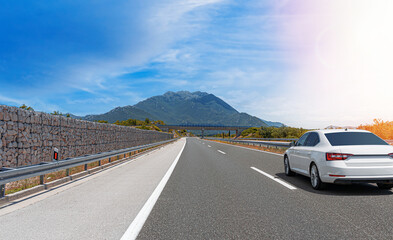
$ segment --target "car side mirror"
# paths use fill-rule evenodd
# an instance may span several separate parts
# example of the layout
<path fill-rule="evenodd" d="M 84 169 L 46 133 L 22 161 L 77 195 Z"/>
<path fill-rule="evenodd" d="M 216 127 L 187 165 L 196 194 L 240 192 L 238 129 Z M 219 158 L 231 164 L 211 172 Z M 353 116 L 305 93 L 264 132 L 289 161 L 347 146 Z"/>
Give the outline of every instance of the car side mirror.
<path fill-rule="evenodd" d="M 289 146 L 291 147 L 296 146 L 296 141 L 291 141 Z"/>

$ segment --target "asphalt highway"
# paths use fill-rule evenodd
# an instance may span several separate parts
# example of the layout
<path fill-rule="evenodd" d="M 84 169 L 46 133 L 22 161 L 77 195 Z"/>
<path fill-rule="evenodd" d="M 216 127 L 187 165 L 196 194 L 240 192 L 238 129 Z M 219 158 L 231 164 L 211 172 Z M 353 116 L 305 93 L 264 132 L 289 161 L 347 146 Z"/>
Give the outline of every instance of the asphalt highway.
<path fill-rule="evenodd" d="M 54 194 L 49 191 L 0 209 L 0 239 L 121 239 L 130 239 L 127 234 L 134 224 L 141 226 L 137 239 L 393 239 L 393 192 L 388 190 L 379 190 L 374 184 L 342 185 L 329 185 L 326 190 L 318 191 L 312 189 L 308 178 L 300 176 L 286 177 L 283 171 L 282 155 L 275 154 L 194 138 L 186 138 L 141 157 L 136 160 L 102 172 L 77 182 L 55 189 Z M 156 201 L 151 201 L 153 195 L 157 196 Z M 145 212 L 147 204 L 152 207 Z"/>
<path fill-rule="evenodd" d="M 98 173 L 34 195 L 24 199 L 15 201 L 12 205 L 0 208 L 0 240 L 29 240 L 58 239 L 83 240 L 90 239 L 94 240 L 101 239 L 120 239 L 128 227 L 152 193 L 184 145 L 186 139 L 182 139 L 174 143 L 170 144 L 146 154 L 136 159 Z"/>
<path fill-rule="evenodd" d="M 393 191 L 379 190 L 374 184 L 365 184 L 340 186 L 332 185 L 323 191 L 316 191 L 311 188 L 308 178 L 300 176 L 286 177 L 283 172 L 282 156 L 209 141 L 188 138 L 186 146 L 176 168 L 139 234 L 138 239 L 393 239 Z"/>

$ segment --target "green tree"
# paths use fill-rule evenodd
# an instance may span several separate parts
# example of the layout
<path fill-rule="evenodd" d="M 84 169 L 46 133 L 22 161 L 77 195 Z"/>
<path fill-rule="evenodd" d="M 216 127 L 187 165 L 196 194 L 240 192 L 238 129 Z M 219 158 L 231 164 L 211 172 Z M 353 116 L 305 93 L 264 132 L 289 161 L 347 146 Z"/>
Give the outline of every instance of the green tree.
<path fill-rule="evenodd" d="M 144 125 L 142 126 L 137 126 L 136 128 L 142 129 L 145 130 L 152 130 L 150 128 Z"/>
<path fill-rule="evenodd" d="M 266 138 L 298 138 L 304 134 L 305 132 L 309 131 L 309 130 L 301 128 L 296 128 L 284 126 L 282 127 L 269 127 L 251 128 L 247 129 L 240 134 L 244 137 Z"/>
<path fill-rule="evenodd" d="M 153 124 L 158 125 L 165 125 L 165 123 L 161 120 L 157 120 L 153 122 L 155 123 Z"/>
<path fill-rule="evenodd" d="M 95 122 L 102 123 L 108 123 L 108 121 L 104 120 L 99 120 Z"/>
<path fill-rule="evenodd" d="M 151 120 L 150 122 L 149 118 L 147 118 L 146 117 L 145 122 L 147 125 L 150 124 Z"/>
<path fill-rule="evenodd" d="M 59 111 L 53 111 L 55 112 L 51 113 L 53 115 L 64 115 Z"/>
<path fill-rule="evenodd" d="M 32 107 L 28 106 L 27 107 L 24 103 L 22 106 L 20 106 L 21 109 L 34 111 L 34 109 Z"/>

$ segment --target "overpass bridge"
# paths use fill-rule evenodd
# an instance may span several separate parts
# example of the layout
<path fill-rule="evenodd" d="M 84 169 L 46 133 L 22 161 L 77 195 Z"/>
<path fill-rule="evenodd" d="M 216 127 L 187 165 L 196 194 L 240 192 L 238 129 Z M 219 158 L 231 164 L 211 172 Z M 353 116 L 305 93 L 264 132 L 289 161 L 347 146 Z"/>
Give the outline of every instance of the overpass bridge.
<path fill-rule="evenodd" d="M 229 135 L 230 135 L 230 131 L 236 131 L 236 136 L 238 137 L 241 133 L 243 131 L 247 129 L 253 127 L 251 126 L 233 126 L 219 125 L 199 124 L 181 124 L 179 125 L 158 125 L 156 126 L 165 131 L 169 131 L 169 129 L 180 130 L 200 130 L 202 133 L 202 138 L 204 138 L 204 131 L 207 130 L 225 130 L 229 131 Z"/>

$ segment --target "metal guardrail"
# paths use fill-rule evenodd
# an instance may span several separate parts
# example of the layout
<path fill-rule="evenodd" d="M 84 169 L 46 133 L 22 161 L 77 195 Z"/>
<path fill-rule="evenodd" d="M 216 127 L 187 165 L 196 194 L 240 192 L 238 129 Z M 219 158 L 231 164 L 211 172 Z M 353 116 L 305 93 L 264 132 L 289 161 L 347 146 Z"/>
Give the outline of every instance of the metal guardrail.
<path fill-rule="evenodd" d="M 297 138 L 240 138 L 236 140 L 254 140 L 269 141 L 296 141 L 299 139 Z"/>
<path fill-rule="evenodd" d="M 225 125 L 207 124 L 173 124 L 174 125 L 170 124 L 166 125 L 156 125 L 159 127 L 216 127 L 220 128 L 222 127 L 239 128 L 250 128 L 253 126 L 243 126 L 229 125 Z"/>
<path fill-rule="evenodd" d="M 265 138 L 262 140 L 267 140 L 265 141 L 259 141 L 257 140 L 261 140 L 261 138 L 250 138 L 234 139 L 222 138 L 208 137 L 204 139 L 217 140 L 230 142 L 243 143 L 250 145 L 263 146 L 261 145 L 269 146 L 273 146 L 289 148 L 290 142 L 269 142 L 272 141 L 296 141 L 299 139 L 292 138 L 294 139 L 278 138 Z M 393 145 L 393 140 L 383 140 L 392 145 Z"/>
<path fill-rule="evenodd" d="M 297 138 L 238 138 L 235 140 L 252 140 L 269 141 L 296 141 L 299 139 Z M 215 138 L 219 139 L 216 137 L 209 137 L 211 138 Z M 226 139 L 230 139 L 228 138 L 223 138 Z M 221 137 L 220 139 L 222 139 Z"/>
<path fill-rule="evenodd" d="M 248 145 L 259 146 L 276 147 L 289 148 L 290 144 L 290 142 L 280 142 L 262 141 L 257 141 L 251 140 L 253 141 L 247 140 L 237 140 L 221 138 L 204 138 L 206 139 L 223 141 L 235 143 L 239 143 Z"/>
<path fill-rule="evenodd" d="M 100 167 L 100 161 L 109 158 L 109 162 L 111 162 L 110 158 L 140 150 L 150 148 L 167 143 L 172 142 L 178 140 L 177 139 L 173 139 L 134 147 L 106 152 L 90 155 L 86 155 L 74 158 L 71 158 L 57 161 L 49 162 L 43 162 L 38 164 L 18 167 L 16 168 L 10 168 L 4 167 L 0 168 L 0 198 L 4 197 L 5 191 L 4 187 L 6 183 L 12 182 L 37 176 L 41 176 L 41 185 L 43 182 L 43 176 L 46 174 L 78 166 L 85 165 L 85 170 L 87 170 L 87 163 L 98 162 Z"/>

